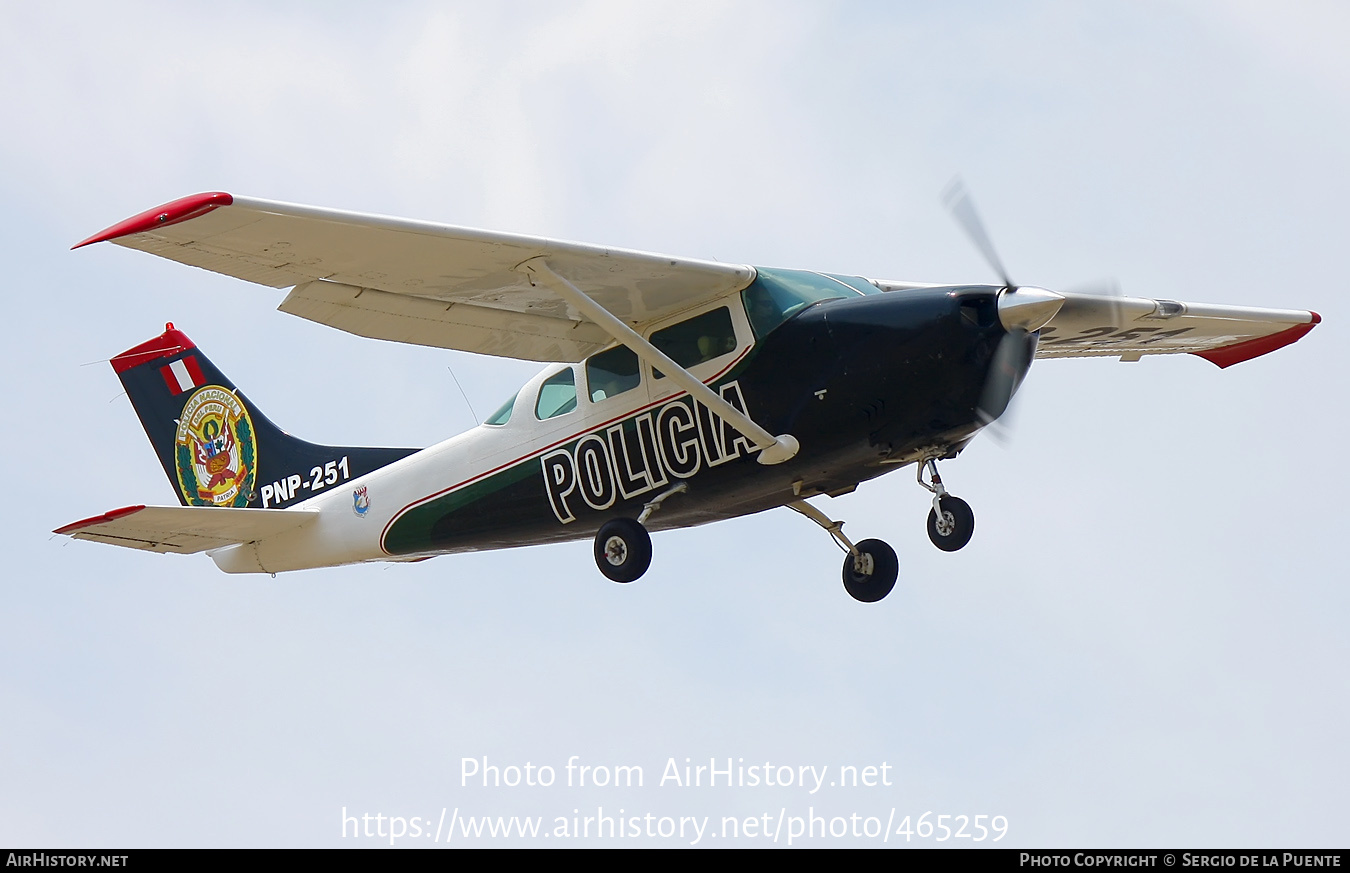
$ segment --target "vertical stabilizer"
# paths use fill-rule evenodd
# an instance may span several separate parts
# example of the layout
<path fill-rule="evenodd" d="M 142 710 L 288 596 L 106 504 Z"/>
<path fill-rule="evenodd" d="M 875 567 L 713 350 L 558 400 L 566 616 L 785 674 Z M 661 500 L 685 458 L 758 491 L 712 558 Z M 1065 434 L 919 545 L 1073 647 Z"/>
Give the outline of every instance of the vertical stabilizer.
<path fill-rule="evenodd" d="M 169 323 L 164 333 L 114 357 L 111 361 L 182 505 L 269 508 L 285 508 L 412 454 L 418 449 L 321 446 L 294 438 L 280 429 L 248 400 L 184 333 Z"/>

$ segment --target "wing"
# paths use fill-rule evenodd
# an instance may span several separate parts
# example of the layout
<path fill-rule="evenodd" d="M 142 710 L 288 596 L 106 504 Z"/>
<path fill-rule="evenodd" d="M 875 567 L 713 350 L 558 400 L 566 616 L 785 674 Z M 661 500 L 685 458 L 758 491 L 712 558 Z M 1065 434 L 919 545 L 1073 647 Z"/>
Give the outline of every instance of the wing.
<path fill-rule="evenodd" d="M 1098 296 L 1058 292 L 1066 299 L 1061 309 L 1041 331 L 1036 357 L 1118 356 L 1122 361 L 1134 361 L 1145 355 L 1188 353 L 1202 357 L 1223 368 L 1291 344 L 1309 332 L 1321 319 L 1316 312 L 1212 305 L 1142 298 Z"/>
<path fill-rule="evenodd" d="M 296 528 L 317 519 L 319 512 L 289 509 L 281 510 L 209 507 L 163 507 L 139 505 L 122 508 L 59 528 L 53 533 L 69 535 L 74 538 L 163 553 L 168 552 L 187 554 L 253 541 Z"/>
<path fill-rule="evenodd" d="M 239 197 L 219 192 L 190 196 L 127 219 L 76 245 L 110 241 L 194 266 L 275 288 L 294 287 L 279 307 L 283 311 L 367 337 L 538 361 L 577 361 L 613 342 L 610 336 L 544 287 L 535 287 L 516 265 L 539 256 L 616 316 L 635 327 L 745 287 L 755 277 L 752 268 L 661 255 Z"/>

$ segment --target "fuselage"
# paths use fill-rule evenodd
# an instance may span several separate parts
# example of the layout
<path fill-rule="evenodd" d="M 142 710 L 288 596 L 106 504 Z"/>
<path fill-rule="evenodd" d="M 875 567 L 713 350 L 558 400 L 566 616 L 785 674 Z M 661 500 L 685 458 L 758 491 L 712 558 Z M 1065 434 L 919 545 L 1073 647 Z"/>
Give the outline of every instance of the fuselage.
<path fill-rule="evenodd" d="M 229 572 L 270 572 L 375 560 L 415 560 L 435 555 L 588 538 L 611 517 L 638 517 L 645 505 L 683 481 L 687 488 L 668 497 L 646 523 L 651 531 L 688 526 L 759 512 L 801 497 L 846 493 L 860 483 L 923 457 L 953 457 L 982 426 L 976 411 L 995 347 L 1005 334 L 998 317 L 996 286 L 968 286 L 915 289 L 884 293 L 857 278 L 762 269 L 749 288 L 652 326 L 647 336 L 687 369 L 773 434 L 792 434 L 802 447 L 794 459 L 771 467 L 758 463 L 754 444 L 646 364 L 627 363 L 622 346 L 540 372 L 489 422 L 304 502 L 299 508 L 321 510 L 315 522 L 291 533 L 212 553 L 219 566 Z"/>

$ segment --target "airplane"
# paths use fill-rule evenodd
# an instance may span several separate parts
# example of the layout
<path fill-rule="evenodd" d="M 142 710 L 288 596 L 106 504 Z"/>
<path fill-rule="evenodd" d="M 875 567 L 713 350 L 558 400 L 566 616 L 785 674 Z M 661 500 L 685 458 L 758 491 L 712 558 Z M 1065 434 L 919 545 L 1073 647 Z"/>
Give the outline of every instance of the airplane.
<path fill-rule="evenodd" d="M 226 573 L 271 573 L 375 561 L 411 562 L 445 554 L 592 538 L 597 568 L 609 579 L 625 584 L 641 577 L 652 561 L 651 533 L 789 507 L 821 526 L 844 552 L 843 587 L 858 602 L 878 602 L 894 588 L 900 567 L 895 551 L 881 539 L 854 540 L 809 498 L 852 492 L 860 483 L 911 465 L 933 499 L 926 530 L 938 549 L 958 551 L 974 534 L 970 505 L 948 492 L 937 469 L 1003 414 L 1035 359 L 1101 355 L 1134 362 L 1145 356 L 1190 353 L 1225 368 L 1296 342 L 1322 320 L 1315 312 L 1212 305 L 1106 294 L 1060 292 L 1015 284 L 1004 269 L 965 189 L 957 183 L 947 191 L 948 207 L 1000 278 L 997 284 L 932 285 L 795 269 L 752 267 L 284 203 L 211 192 L 184 197 L 119 222 L 73 247 L 110 242 L 287 292 L 278 309 L 362 337 L 550 363 L 479 426 L 424 449 L 330 446 L 300 441 L 274 424 L 175 326 L 110 359 L 178 496 L 179 506 L 127 506 L 56 529 L 74 538 L 164 553 L 206 553 Z"/>

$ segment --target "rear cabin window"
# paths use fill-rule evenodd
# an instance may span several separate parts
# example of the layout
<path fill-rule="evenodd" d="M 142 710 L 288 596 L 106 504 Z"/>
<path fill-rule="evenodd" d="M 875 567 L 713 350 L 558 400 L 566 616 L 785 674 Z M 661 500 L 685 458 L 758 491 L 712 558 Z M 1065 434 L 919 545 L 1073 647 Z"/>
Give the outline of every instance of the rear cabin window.
<path fill-rule="evenodd" d="M 546 380 L 540 388 L 535 411 L 536 417 L 542 421 L 571 412 L 577 408 L 577 394 L 573 369 L 568 368 Z"/>
<path fill-rule="evenodd" d="M 639 365 L 637 355 L 626 346 L 619 346 L 592 356 L 586 363 L 586 378 L 591 402 L 597 402 L 612 397 L 637 387 L 640 382 Z"/>
<path fill-rule="evenodd" d="M 653 333 L 650 340 L 654 346 L 684 368 L 688 368 L 735 351 L 737 342 L 730 311 L 726 306 L 699 315 Z M 663 378 L 663 374 L 654 370 L 655 378 Z"/>
<path fill-rule="evenodd" d="M 505 425 L 509 421 L 519 392 L 514 396 L 509 399 L 483 423 L 495 426 Z"/>

